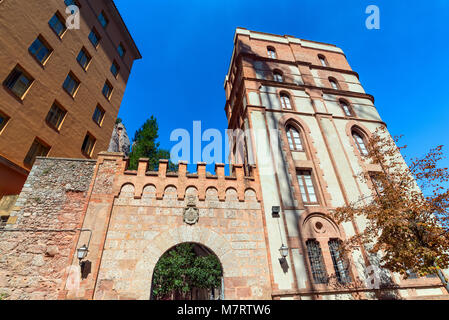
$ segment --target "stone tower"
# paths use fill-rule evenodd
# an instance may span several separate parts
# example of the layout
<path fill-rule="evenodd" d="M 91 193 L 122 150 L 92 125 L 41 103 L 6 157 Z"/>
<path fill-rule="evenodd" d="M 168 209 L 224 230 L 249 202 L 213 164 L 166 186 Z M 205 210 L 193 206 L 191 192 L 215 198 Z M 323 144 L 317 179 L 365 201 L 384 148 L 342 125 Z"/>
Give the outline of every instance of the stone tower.
<path fill-rule="evenodd" d="M 262 193 L 264 217 L 272 280 L 272 296 L 276 299 L 313 299 L 356 298 L 353 287 L 357 285 L 355 278 L 365 282 L 366 267 L 374 263 L 377 257 L 370 257 L 364 248 L 359 248 L 350 258 L 349 266 L 342 266 L 338 258 L 339 241 L 353 235 L 365 227 L 363 220 L 337 225 L 329 215 L 332 210 L 373 193 L 372 183 L 361 183 L 355 176 L 362 171 L 373 172 L 380 171 L 378 167 L 368 164 L 363 157 L 366 152 L 366 139 L 379 127 L 385 126 L 374 104 L 374 98 L 365 92 L 359 80 L 358 74 L 352 70 L 342 50 L 334 45 L 299 39 L 295 37 L 274 35 L 238 28 L 235 35 L 233 55 L 225 81 L 226 101 L 225 111 L 227 115 L 229 129 L 242 130 L 246 132 L 241 140 L 237 139 L 231 157 L 245 166 L 252 164 L 257 168 Z M 438 278 L 413 279 L 405 280 L 401 277 L 383 272 L 380 278 L 381 285 L 390 284 L 401 289 L 392 294 L 405 298 L 443 294 Z M 283 243 L 289 247 L 287 259 L 281 264 L 279 249 Z M 365 288 L 357 298 L 374 298 L 375 293 Z M 335 285 L 326 284 L 326 277 L 334 278 Z M 280 215 L 273 214 L 273 207 L 280 207 Z"/>

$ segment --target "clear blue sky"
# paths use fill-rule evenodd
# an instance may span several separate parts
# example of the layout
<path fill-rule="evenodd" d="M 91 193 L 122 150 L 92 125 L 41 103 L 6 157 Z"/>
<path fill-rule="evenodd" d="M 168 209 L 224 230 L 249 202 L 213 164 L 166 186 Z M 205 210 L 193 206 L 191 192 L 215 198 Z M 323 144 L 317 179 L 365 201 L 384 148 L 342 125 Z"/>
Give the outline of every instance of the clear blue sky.
<path fill-rule="evenodd" d="M 375 104 L 392 135 L 405 134 L 404 142 L 409 146 L 407 154 L 411 156 L 423 155 L 433 146 L 445 144 L 449 154 L 449 76 L 449 0 L 416 1 L 382 0 L 370 1 L 296 0 L 292 1 L 240 0 L 205 0 L 185 1 L 163 0 L 114 0 L 143 56 L 142 60 L 135 62 L 119 114 L 132 138 L 145 119 L 153 115 L 157 118 L 160 129 L 160 141 L 163 148 L 170 149 L 175 143 L 169 141 L 171 130 L 182 128 L 192 131 L 192 121 L 201 120 L 203 129 L 216 128 L 223 132 L 227 126 L 224 110 L 225 98 L 223 83 L 229 65 L 233 47 L 233 38 L 236 27 L 282 35 L 286 34 L 306 39 L 334 44 L 343 49 L 353 70 L 359 73 L 361 82 L 367 92 L 376 98 Z M 376 4 L 381 11 L 381 30 L 369 30 L 365 28 L 366 6 Z M 449 161 L 445 159 L 445 165 L 449 167 Z"/>

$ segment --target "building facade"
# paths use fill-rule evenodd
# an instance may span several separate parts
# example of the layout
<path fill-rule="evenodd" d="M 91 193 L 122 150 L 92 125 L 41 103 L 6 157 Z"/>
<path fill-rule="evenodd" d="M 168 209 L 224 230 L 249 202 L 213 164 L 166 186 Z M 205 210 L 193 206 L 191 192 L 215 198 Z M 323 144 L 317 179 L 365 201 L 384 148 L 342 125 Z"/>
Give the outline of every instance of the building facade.
<path fill-rule="evenodd" d="M 34 1 L 4 0 L 0 2 L 0 79 L 2 86 L 0 90 L 0 198 L 5 195 L 18 195 L 37 156 L 45 156 L 69 158 L 95 158 L 99 152 L 107 149 L 134 60 L 142 58 L 119 13 L 112 0 L 93 1 L 89 0 L 68 0 Z M 77 8 L 66 9 L 75 4 Z"/>
<path fill-rule="evenodd" d="M 218 257 L 223 269 L 222 299 L 278 299 L 282 300 L 343 299 L 447 299 L 448 295 L 439 279 L 432 277 L 406 279 L 381 269 L 370 286 L 370 266 L 378 266 L 378 257 L 370 256 L 362 246 L 345 260 L 340 257 L 339 242 L 362 230 L 365 224 L 363 219 L 339 225 L 332 220 L 331 210 L 374 192 L 373 185 L 362 183 L 355 177 L 361 171 L 375 172 L 380 170 L 364 160 L 366 138 L 379 126 L 385 126 L 374 105 L 374 98 L 364 92 L 357 75 L 350 67 L 342 50 L 332 45 L 240 29 L 236 31 L 233 56 L 225 83 L 227 115 L 230 129 L 237 131 L 232 147 L 231 175 L 225 176 L 225 164 L 216 164 L 214 174 L 206 172 L 206 163 L 198 163 L 196 173 L 188 173 L 186 163 L 179 163 L 178 173 L 167 172 L 168 161 L 161 160 L 158 172 L 148 171 L 148 159 L 140 159 L 137 171 L 127 170 L 128 160 L 123 153 L 100 153 L 97 161 L 38 157 L 6 225 L 0 231 L 0 292 L 12 299 L 150 299 L 154 267 L 164 253 L 182 243 L 199 244 Z M 77 248 L 89 248 L 81 268 L 77 256 Z"/>

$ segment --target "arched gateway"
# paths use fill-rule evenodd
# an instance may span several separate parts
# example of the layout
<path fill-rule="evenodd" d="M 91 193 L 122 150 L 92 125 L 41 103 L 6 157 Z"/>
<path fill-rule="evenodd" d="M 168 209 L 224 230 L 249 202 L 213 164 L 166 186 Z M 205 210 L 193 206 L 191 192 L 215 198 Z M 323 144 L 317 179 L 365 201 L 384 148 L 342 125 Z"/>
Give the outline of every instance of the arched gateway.
<path fill-rule="evenodd" d="M 221 264 L 217 256 L 208 248 L 202 245 L 195 243 L 182 243 L 172 248 L 163 254 L 156 265 L 153 273 L 151 295 L 151 300 L 223 300 L 224 296 L 224 292 L 223 273 Z"/>

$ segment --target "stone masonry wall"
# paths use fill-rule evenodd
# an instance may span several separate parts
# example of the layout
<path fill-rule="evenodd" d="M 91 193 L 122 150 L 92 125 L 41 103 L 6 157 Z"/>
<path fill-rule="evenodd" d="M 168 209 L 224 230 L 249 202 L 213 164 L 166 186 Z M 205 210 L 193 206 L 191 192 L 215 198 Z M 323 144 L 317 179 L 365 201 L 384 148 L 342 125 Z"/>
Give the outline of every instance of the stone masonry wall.
<path fill-rule="evenodd" d="M 223 269 L 225 299 L 271 299 L 271 285 L 259 186 L 258 176 L 245 177 L 242 166 L 235 165 L 232 176 L 224 176 L 224 165 L 217 163 L 215 176 L 206 172 L 206 164 L 202 163 L 198 164 L 197 173 L 192 174 L 186 173 L 187 165 L 180 162 L 178 173 L 167 173 L 167 161 L 161 159 L 158 172 L 148 172 L 148 159 L 140 159 L 138 171 L 126 171 L 127 162 L 121 153 L 100 153 L 89 202 L 84 220 L 83 229 L 94 230 L 86 260 L 92 267 L 86 278 L 81 281 L 79 290 L 66 290 L 66 298 L 75 299 L 128 299 L 149 300 L 151 295 L 152 278 L 154 267 L 163 253 L 181 243 L 195 243 L 203 245 L 215 253 L 221 262 Z M 193 201 L 200 220 L 190 225 L 184 221 L 184 213 L 188 203 Z M 77 248 L 87 241 L 80 238 Z M 73 260 L 74 265 L 78 262 Z"/>
<path fill-rule="evenodd" d="M 0 294 L 6 295 L 10 300 L 49 299 L 57 299 L 59 291 L 64 287 L 64 275 L 71 260 L 71 255 L 79 233 L 74 230 L 81 226 L 83 213 L 87 203 L 87 197 L 89 188 L 97 161 L 42 158 L 38 158 L 17 201 L 6 228 L 0 231 Z"/>

